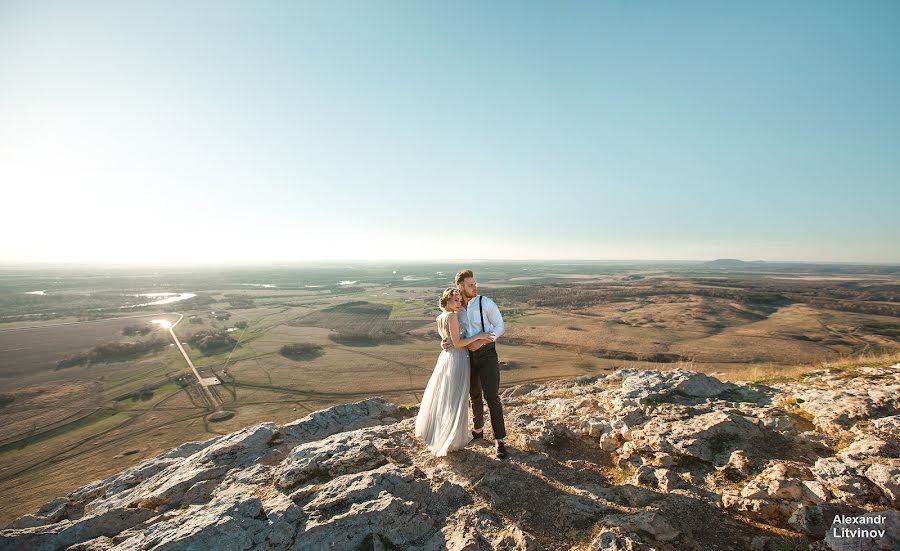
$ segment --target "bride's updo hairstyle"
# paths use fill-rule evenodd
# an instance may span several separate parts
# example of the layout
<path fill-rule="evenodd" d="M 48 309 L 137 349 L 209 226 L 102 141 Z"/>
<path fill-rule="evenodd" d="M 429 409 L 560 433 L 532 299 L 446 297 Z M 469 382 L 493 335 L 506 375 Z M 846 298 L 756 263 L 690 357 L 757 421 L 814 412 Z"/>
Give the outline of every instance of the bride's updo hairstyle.
<path fill-rule="evenodd" d="M 442 310 L 446 310 L 447 305 L 454 295 L 460 293 L 459 289 L 455 286 L 451 286 L 446 288 L 443 292 L 439 300 L 439 305 Z"/>

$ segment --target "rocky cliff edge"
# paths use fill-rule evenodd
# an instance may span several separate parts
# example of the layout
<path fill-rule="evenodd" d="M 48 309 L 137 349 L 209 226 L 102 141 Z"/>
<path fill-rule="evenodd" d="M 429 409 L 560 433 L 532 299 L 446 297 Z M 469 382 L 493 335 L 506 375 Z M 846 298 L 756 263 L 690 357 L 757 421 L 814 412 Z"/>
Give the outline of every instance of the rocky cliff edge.
<path fill-rule="evenodd" d="M 513 387 L 504 391 L 510 458 L 497 462 L 490 443 L 482 440 L 444 458 L 434 458 L 413 435 L 414 411 L 376 398 L 322 410 L 286 425 L 263 423 L 202 442 L 190 442 L 47 503 L 34 514 L 21 517 L 0 532 L 0 550 L 270 550 L 375 549 L 527 550 L 548 549 L 648 551 L 715 550 L 895 550 L 900 548 L 900 372 L 899 365 L 816 371 L 797 380 L 770 384 L 731 384 L 694 371 L 621 369 L 613 374 Z"/>

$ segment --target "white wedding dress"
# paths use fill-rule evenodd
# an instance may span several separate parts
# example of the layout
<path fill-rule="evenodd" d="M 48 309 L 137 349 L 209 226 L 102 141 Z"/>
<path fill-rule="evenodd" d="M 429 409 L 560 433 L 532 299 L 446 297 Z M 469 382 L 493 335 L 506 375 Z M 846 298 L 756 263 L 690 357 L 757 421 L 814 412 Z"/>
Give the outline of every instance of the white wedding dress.
<path fill-rule="evenodd" d="M 463 448 L 470 440 L 468 425 L 470 367 L 468 351 L 464 348 L 460 349 L 452 348 L 448 351 L 444 349 L 438 357 L 434 370 L 424 392 L 416 420 L 415 431 L 416 436 L 424 441 L 430 450 L 437 456 L 446 456 L 448 452 Z M 450 334 L 449 316 L 454 314 L 450 312 L 443 312 L 437 319 L 440 336 L 448 339 Z"/>

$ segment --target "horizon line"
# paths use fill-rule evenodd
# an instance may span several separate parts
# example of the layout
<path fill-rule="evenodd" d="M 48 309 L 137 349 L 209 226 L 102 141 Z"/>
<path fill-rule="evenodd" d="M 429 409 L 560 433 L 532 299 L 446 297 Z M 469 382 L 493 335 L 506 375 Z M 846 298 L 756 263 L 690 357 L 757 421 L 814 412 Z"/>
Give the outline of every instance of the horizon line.
<path fill-rule="evenodd" d="M 125 261 L 103 260 L 76 261 L 66 260 L 0 261 L 0 268 L 9 267 L 88 267 L 92 266 L 115 267 L 221 267 L 225 266 L 244 267 L 252 266 L 267 267 L 274 267 L 347 263 L 375 264 L 382 263 L 413 264 L 444 263 L 553 263 L 557 264 L 624 263 L 652 264 L 657 263 L 683 263 L 700 264 L 721 261 L 737 261 L 749 264 L 782 264 L 888 266 L 900 266 L 900 261 L 794 260 L 747 260 L 731 257 L 722 257 L 710 259 L 644 259 L 610 258 L 583 259 L 569 258 L 530 258 L 508 259 L 470 258 L 425 259 L 417 260 L 389 258 L 378 259 L 366 258 L 285 260 L 259 260 L 237 261 L 233 260 L 185 261 Z"/>

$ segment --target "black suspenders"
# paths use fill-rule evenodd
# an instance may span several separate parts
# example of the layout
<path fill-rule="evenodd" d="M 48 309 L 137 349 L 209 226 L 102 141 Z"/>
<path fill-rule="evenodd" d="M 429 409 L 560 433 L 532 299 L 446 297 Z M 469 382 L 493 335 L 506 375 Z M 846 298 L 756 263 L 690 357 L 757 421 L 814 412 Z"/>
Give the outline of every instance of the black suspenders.
<path fill-rule="evenodd" d="M 482 328 L 482 332 L 486 332 L 485 327 L 483 308 L 483 297 L 479 295 L 479 308 L 481 320 Z"/>
<path fill-rule="evenodd" d="M 483 309 L 483 298 L 480 294 L 478 297 L 479 301 L 479 311 L 481 319 L 482 332 L 486 332 L 486 328 Z M 482 348 L 471 353 L 474 357 L 479 354 L 481 350 L 495 350 L 493 342 L 492 342 Z"/>

